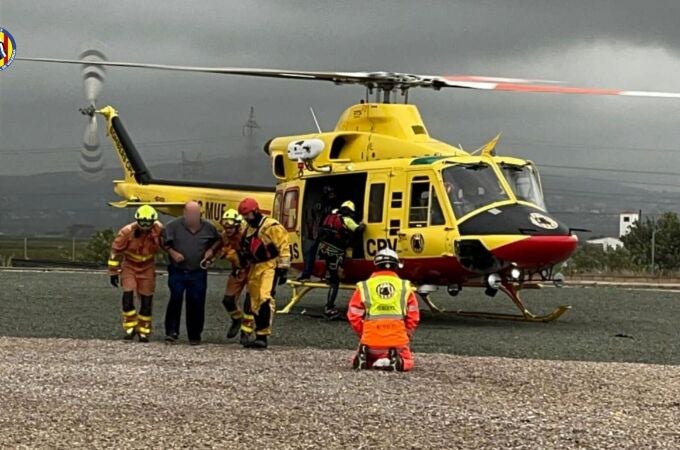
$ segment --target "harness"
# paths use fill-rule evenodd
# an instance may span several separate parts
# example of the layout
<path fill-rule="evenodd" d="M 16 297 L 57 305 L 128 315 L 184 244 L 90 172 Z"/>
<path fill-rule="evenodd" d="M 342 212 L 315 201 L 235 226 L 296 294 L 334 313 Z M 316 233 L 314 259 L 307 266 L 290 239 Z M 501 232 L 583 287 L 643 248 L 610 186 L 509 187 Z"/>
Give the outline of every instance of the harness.
<path fill-rule="evenodd" d="M 243 255 L 248 262 L 259 263 L 269 261 L 279 256 L 279 249 L 271 242 L 267 242 L 260 237 L 260 232 L 267 219 L 264 217 L 256 229 L 250 234 L 244 233 L 241 240 L 241 255 Z"/>
<path fill-rule="evenodd" d="M 321 240 L 326 243 L 343 251 L 350 244 L 352 236 L 352 232 L 346 227 L 343 216 L 337 211 L 326 216 L 323 221 L 321 227 Z"/>

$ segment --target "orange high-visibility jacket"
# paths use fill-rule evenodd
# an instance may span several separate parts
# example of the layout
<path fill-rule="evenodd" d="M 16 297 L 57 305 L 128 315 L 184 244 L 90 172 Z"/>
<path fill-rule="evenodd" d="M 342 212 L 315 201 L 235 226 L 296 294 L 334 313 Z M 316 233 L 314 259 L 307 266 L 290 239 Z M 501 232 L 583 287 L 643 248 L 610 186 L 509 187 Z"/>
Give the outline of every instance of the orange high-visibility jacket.
<path fill-rule="evenodd" d="M 366 281 L 359 283 L 350 301 L 347 316 L 351 327 L 361 338 L 361 343 L 370 347 L 401 347 L 409 344 L 410 339 L 418 324 L 420 317 L 417 298 L 412 290 L 409 282 L 398 277 L 394 271 L 377 271 Z"/>
<path fill-rule="evenodd" d="M 113 275 L 119 273 L 122 265 L 140 270 L 155 266 L 155 255 L 158 251 L 160 247 L 160 237 L 163 229 L 163 225 L 157 221 L 148 232 L 142 231 L 136 223 L 129 224 L 120 229 L 112 244 L 111 251 L 111 255 L 108 262 L 108 267 L 109 273 Z"/>

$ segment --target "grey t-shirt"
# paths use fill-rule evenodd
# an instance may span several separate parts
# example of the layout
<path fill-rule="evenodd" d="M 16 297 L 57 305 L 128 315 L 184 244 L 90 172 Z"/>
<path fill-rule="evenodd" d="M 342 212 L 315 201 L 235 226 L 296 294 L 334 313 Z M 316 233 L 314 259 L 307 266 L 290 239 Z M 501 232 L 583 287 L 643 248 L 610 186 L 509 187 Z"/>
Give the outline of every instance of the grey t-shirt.
<path fill-rule="evenodd" d="M 165 245 L 172 248 L 182 254 L 185 258 L 182 263 L 177 264 L 170 258 L 170 264 L 178 269 L 192 271 L 201 269 L 200 264 L 206 251 L 217 242 L 221 240 L 221 237 L 214 225 L 205 220 L 201 219 L 201 226 L 197 232 L 193 233 L 187 228 L 183 217 L 179 217 L 169 222 L 165 227 L 163 231 L 163 238 Z"/>

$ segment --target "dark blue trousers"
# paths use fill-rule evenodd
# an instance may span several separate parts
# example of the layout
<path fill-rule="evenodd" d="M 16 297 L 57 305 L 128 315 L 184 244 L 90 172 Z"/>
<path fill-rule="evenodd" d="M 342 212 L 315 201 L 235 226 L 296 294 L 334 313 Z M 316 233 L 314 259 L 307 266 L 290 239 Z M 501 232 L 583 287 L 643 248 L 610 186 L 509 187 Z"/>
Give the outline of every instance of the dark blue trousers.
<path fill-rule="evenodd" d="M 308 248 L 306 252 L 305 251 L 303 256 L 304 260 L 304 267 L 302 275 L 306 277 L 312 276 L 315 263 L 317 258 L 317 254 L 320 242 L 317 238 Z"/>
<path fill-rule="evenodd" d="M 186 293 L 186 327 L 189 340 L 195 340 L 200 341 L 205 319 L 205 306 L 207 287 L 207 271 L 203 270 L 191 271 L 185 271 L 169 265 L 168 270 L 169 274 L 168 283 L 170 291 L 170 298 L 167 307 L 165 321 L 165 332 L 167 336 L 174 335 L 179 335 L 180 324 L 183 301 Z"/>

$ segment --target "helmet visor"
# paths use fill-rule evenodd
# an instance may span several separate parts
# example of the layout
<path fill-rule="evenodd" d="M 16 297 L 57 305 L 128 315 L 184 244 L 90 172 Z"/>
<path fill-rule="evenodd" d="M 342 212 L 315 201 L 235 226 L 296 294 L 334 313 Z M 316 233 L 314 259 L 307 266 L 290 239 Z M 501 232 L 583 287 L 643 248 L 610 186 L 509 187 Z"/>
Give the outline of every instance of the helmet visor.
<path fill-rule="evenodd" d="M 137 224 L 143 229 L 150 229 L 153 225 L 154 222 L 153 219 L 145 218 L 139 218 L 141 219 L 137 219 Z"/>

